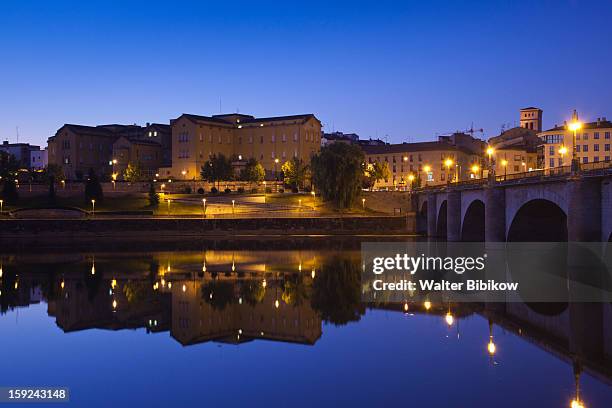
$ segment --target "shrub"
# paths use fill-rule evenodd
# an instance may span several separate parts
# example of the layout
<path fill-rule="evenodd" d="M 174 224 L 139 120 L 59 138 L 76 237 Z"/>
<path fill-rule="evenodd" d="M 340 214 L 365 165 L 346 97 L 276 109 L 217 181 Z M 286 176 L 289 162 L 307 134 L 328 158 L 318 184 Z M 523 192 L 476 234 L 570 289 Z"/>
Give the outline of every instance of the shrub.
<path fill-rule="evenodd" d="M 159 195 L 156 191 L 154 186 L 152 182 L 149 187 L 148 198 L 150 207 L 157 207 L 159 203 L 160 199 Z"/>
<path fill-rule="evenodd" d="M 246 192 L 245 191 L 244 187 L 239 187 L 237 190 L 237 192 L 242 194 L 242 193 Z"/>
<path fill-rule="evenodd" d="M 199 189 L 198 187 L 197 193 L 201 195 L 202 195 L 206 192 L 205 191 L 201 186 Z"/>
<path fill-rule="evenodd" d="M 102 201 L 103 197 L 103 192 L 98 178 L 94 170 L 90 168 L 89 172 L 85 187 L 85 193 L 86 205 L 92 200 Z"/>
<path fill-rule="evenodd" d="M 224 193 L 228 194 L 231 193 L 232 190 L 230 188 L 226 188 L 224 191 Z"/>
<path fill-rule="evenodd" d="M 215 194 L 218 193 L 218 189 L 216 187 L 212 187 L 211 189 L 211 193 Z"/>

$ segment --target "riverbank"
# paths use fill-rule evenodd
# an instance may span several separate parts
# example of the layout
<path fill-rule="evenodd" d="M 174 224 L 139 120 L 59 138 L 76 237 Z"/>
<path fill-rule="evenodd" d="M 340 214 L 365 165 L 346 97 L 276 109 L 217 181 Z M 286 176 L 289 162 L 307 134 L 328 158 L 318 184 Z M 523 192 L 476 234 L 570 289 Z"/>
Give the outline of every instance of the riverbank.
<path fill-rule="evenodd" d="M 415 230 L 414 216 L 410 213 L 406 216 L 353 216 L 343 217 L 337 216 L 302 218 L 293 217 L 281 218 L 272 217 L 266 218 L 200 218 L 172 217 L 164 218 L 142 217 L 118 217 L 78 219 L 0 219 L 0 243 L 6 244 L 15 239 L 22 241 L 59 240 L 79 240 L 91 238 L 109 238 L 115 240 L 122 240 L 130 238 L 143 238 L 147 240 L 193 237 L 225 236 L 242 235 L 255 237 L 265 235 L 285 236 L 304 235 L 339 235 L 380 234 L 384 235 L 403 234 L 413 234 Z"/>

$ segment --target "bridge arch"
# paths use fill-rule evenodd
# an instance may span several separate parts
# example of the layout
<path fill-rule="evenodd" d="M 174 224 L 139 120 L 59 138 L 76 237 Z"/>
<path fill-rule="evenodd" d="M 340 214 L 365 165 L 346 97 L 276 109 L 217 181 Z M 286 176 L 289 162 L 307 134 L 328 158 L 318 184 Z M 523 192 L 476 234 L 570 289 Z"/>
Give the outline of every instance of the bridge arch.
<path fill-rule="evenodd" d="M 447 238 L 447 200 L 444 200 L 440 205 L 438 213 L 437 221 L 436 226 L 436 236 L 442 238 Z"/>
<path fill-rule="evenodd" d="M 529 201 L 523 204 L 515 213 L 508 228 L 507 239 L 508 242 L 562 242 L 568 240 L 567 219 L 567 213 L 558 205 L 552 201 L 538 198 Z"/>
<path fill-rule="evenodd" d="M 461 237 L 461 241 L 476 242 L 485 242 L 485 205 L 483 201 L 479 199 L 475 199 L 468 205 L 462 220 Z"/>

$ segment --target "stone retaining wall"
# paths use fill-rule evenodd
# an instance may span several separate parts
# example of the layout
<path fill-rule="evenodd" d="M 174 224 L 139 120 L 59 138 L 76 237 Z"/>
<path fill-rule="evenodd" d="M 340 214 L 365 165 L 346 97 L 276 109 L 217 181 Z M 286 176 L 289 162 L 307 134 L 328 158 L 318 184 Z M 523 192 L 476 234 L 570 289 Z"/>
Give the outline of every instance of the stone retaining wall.
<path fill-rule="evenodd" d="M 145 236 L 149 235 L 164 236 L 190 235 L 199 236 L 205 235 L 242 234 L 254 235 L 267 233 L 292 234 L 401 234 L 414 233 L 414 217 L 412 213 L 408 216 L 390 217 L 332 217 L 310 218 L 266 218 L 236 219 L 232 218 L 220 219 L 184 218 L 138 218 L 58 219 L 41 220 L 23 219 L 6 219 L 0 221 L 0 242 L 15 237 L 32 236 L 38 238 L 44 237 L 115 236 L 119 239 L 128 236 Z"/>

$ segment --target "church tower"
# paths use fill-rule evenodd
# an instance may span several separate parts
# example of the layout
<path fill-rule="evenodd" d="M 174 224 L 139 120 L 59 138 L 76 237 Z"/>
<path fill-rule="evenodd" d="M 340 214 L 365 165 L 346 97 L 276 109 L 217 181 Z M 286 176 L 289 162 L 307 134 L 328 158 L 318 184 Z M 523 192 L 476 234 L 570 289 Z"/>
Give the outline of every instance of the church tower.
<path fill-rule="evenodd" d="M 542 110 L 538 108 L 534 107 L 528 107 L 520 110 L 520 127 L 530 129 L 538 132 L 542 132 Z"/>

